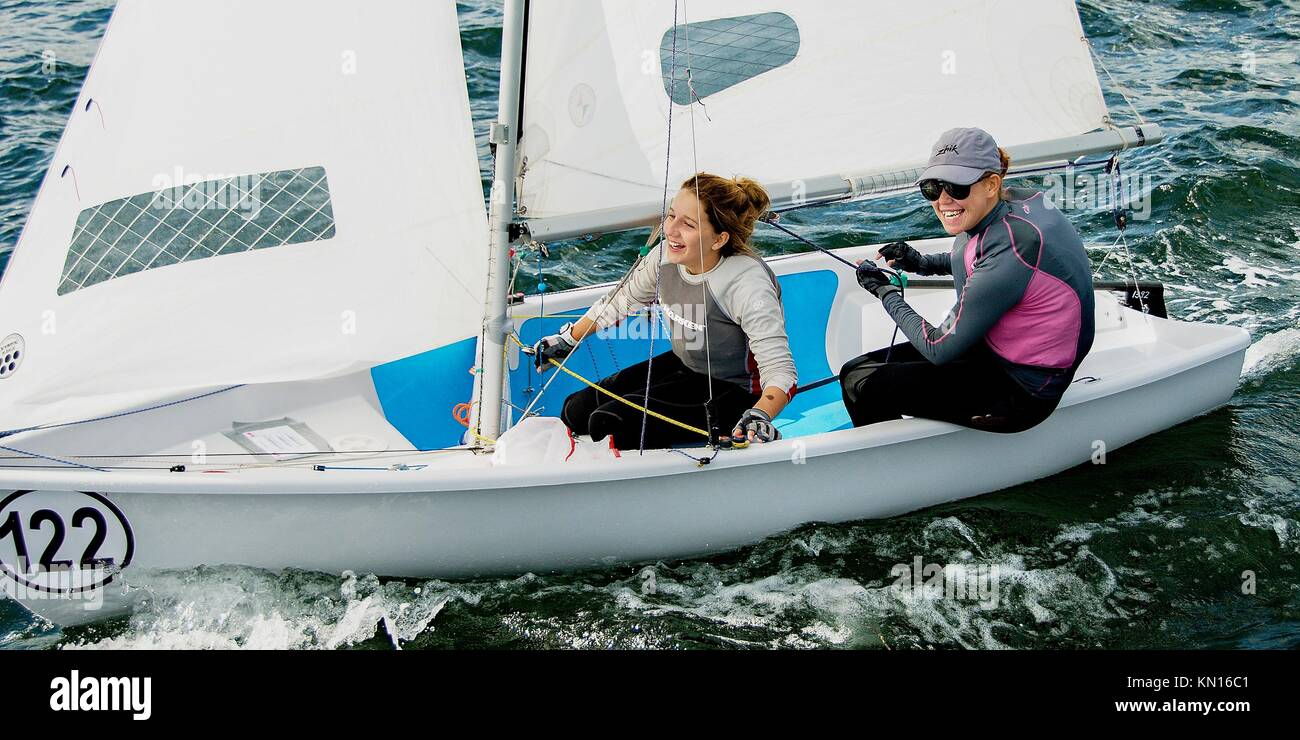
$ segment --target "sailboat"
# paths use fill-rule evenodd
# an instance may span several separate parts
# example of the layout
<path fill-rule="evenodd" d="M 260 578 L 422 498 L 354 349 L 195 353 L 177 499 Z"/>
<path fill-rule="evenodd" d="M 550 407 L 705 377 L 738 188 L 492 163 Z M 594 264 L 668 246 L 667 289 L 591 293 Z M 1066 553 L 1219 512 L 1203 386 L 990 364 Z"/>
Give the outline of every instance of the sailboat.
<path fill-rule="evenodd" d="M 553 418 L 580 381 L 563 372 L 539 379 L 519 350 L 592 304 L 609 285 L 516 297 L 512 271 L 550 243 L 650 226 L 660 217 L 665 188 L 696 171 L 745 174 L 768 185 L 776 211 L 907 192 L 938 133 L 956 125 L 985 127 L 1011 152 L 1020 176 L 1158 143 L 1164 135 L 1155 123 L 1120 126 L 1112 120 L 1072 1 L 938 0 L 925 5 L 741 0 L 505 0 L 499 114 L 488 131 L 496 166 L 485 208 L 454 3 L 417 0 L 306 2 L 119 1 L 0 287 L 0 575 L 11 598 L 56 624 L 78 624 L 128 612 L 150 573 L 222 564 L 449 578 L 581 568 L 723 552 L 808 522 L 887 517 L 1049 476 L 1221 406 L 1235 390 L 1249 338 L 1242 329 L 1165 318 L 1147 284 L 1098 285 L 1096 344 L 1053 417 L 1015 439 L 915 418 L 852 429 L 841 403 L 834 368 L 890 341 L 894 325 L 844 265 L 818 252 L 773 257 L 802 386 L 778 422 L 783 439 L 743 450 L 669 449 L 544 465 L 495 464 L 495 442 L 529 413 Z M 648 357 L 653 331 L 578 349 L 567 368 L 592 381 Z M 907 300 L 932 322 L 954 303 L 950 283 L 914 281 Z M 835 250 L 850 261 L 875 255 L 874 245 Z M 949 239 L 913 241 L 921 251 L 947 251 Z M 924 459 L 885 481 L 869 473 Z"/>

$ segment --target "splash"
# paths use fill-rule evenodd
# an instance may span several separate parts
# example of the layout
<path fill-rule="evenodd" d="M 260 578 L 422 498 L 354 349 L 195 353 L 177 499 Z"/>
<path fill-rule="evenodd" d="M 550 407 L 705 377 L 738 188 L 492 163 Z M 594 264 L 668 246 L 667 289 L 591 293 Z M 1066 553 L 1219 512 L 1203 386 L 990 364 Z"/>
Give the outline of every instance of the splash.
<path fill-rule="evenodd" d="M 1258 377 L 1288 366 L 1300 353 L 1300 327 L 1294 327 L 1268 334 L 1255 342 L 1247 349 L 1241 375 L 1246 378 Z"/>
<path fill-rule="evenodd" d="M 144 575 L 131 583 L 143 595 L 124 629 L 105 636 L 71 640 L 63 649 L 334 649 L 355 647 L 386 636 L 386 647 L 398 648 L 427 630 L 448 601 L 458 596 L 455 589 L 437 580 L 414 586 L 398 581 L 381 582 L 375 575 L 359 576 L 349 571 L 340 577 L 297 571 L 277 573 L 234 566 Z"/>

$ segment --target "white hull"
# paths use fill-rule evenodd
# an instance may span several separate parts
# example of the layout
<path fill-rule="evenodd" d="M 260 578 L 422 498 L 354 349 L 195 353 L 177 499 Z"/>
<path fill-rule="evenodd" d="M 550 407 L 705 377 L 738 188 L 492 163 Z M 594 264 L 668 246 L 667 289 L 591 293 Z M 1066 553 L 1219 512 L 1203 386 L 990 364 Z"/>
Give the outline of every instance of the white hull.
<path fill-rule="evenodd" d="M 721 454 L 702 469 L 675 452 L 625 453 L 620 461 L 553 466 L 543 469 L 493 468 L 485 455 L 458 452 L 434 462 L 413 453 L 410 462 L 430 463 L 424 470 L 319 472 L 303 468 L 262 467 L 224 474 L 28 469 L 0 470 L 0 496 L 19 490 L 98 492 L 119 508 L 135 540 L 131 562 L 121 577 L 99 590 L 104 607 L 87 610 L 83 598 L 20 594 L 24 606 L 59 623 L 94 621 L 131 608 L 120 586 L 137 572 L 221 564 L 340 572 L 347 569 L 396 576 L 449 578 L 583 568 L 613 563 L 685 557 L 728 550 L 811 521 L 835 522 L 886 517 L 1043 478 L 1089 461 L 1102 443 L 1107 452 L 1221 406 L 1235 391 L 1249 337 L 1238 329 L 1142 317 L 1101 294 L 1097 345 L 1078 375 L 1098 380 L 1076 383 L 1054 415 L 1038 427 L 1010 438 L 918 418 L 822 433 Z M 842 292 L 828 321 L 827 355 L 831 367 L 888 339 L 888 328 L 856 292 Z M 84 450 L 148 423 L 147 415 L 51 436 L 47 445 L 36 435 L 14 446 L 53 453 L 75 439 Z M 212 423 L 202 415 L 242 397 L 217 397 L 189 406 L 179 427 Z M 190 430 L 179 428 L 172 443 L 132 436 L 135 450 L 186 451 Z M 317 400 L 297 407 L 295 415 L 323 426 L 339 409 Z M 825 268 L 825 258 L 806 255 L 773 263 L 779 274 Z M 927 315 L 942 311 L 952 300 L 938 293 L 914 299 Z M 548 311 L 591 300 L 586 290 L 548 299 Z M 925 459 L 923 468 L 899 464 L 908 459 Z M 249 389 L 243 401 L 251 404 L 260 390 Z M 221 418 L 254 412 L 225 409 Z M 272 407 L 262 418 L 273 418 L 286 410 Z M 36 553 L 45 541 L 32 540 L 28 548 Z M 347 388 L 345 378 L 323 387 Z M 69 529 L 69 552 L 78 545 Z M 388 456 L 382 466 L 403 460 Z"/>

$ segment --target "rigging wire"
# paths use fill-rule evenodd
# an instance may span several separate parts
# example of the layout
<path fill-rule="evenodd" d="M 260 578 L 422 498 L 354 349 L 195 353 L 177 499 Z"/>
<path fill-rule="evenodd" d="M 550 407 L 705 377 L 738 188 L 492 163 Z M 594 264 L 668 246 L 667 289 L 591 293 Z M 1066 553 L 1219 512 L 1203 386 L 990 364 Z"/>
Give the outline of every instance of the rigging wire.
<path fill-rule="evenodd" d="M 702 104 L 693 84 L 693 71 L 690 41 L 690 27 L 687 2 L 682 0 L 682 7 L 686 63 L 686 82 L 689 95 L 690 127 L 694 188 L 694 193 L 696 200 L 696 218 L 697 230 L 704 223 L 699 188 L 699 177 L 698 150 L 696 132 L 695 109 L 696 102 Z M 708 396 L 705 406 L 706 427 L 712 435 L 716 421 L 713 417 L 715 405 L 711 358 L 711 345 L 709 329 L 709 308 L 708 301 L 710 292 L 704 268 L 705 251 L 702 239 L 699 244 L 702 306 L 701 324 L 703 328 L 706 362 L 706 377 Z M 715 440 L 710 439 L 711 446 L 716 446 Z"/>
<path fill-rule="evenodd" d="M 662 229 L 667 217 L 669 182 L 671 167 L 672 141 L 672 126 L 674 115 L 672 100 L 678 83 L 677 76 L 677 64 L 678 6 L 678 0 L 674 0 L 673 11 L 672 51 L 670 72 L 671 88 L 669 92 L 664 180 L 659 226 L 651 237 L 652 241 Z M 656 320 L 652 320 L 643 401 L 647 407 L 649 403 L 654 354 Z M 661 247 L 655 273 L 655 292 L 653 306 L 659 305 L 660 289 L 660 277 L 664 260 L 664 251 Z M 642 420 L 638 454 L 644 456 L 645 444 L 648 422 L 648 410 L 642 413 Z"/>
<path fill-rule="evenodd" d="M 1097 52 L 1090 39 L 1085 36 L 1083 40 L 1087 46 L 1093 58 L 1103 70 L 1107 77 L 1116 87 L 1122 98 L 1132 111 L 1140 124 L 1145 125 L 1146 121 L 1132 101 L 1125 86 L 1114 78 L 1114 77 L 1101 59 L 1101 55 Z M 1107 122 L 1113 127 L 1114 125 L 1107 115 Z"/>
<path fill-rule="evenodd" d="M 589 387 L 626 405 L 660 420 L 679 427 L 708 437 L 709 433 L 704 430 L 692 426 L 651 410 L 611 391 L 586 378 L 551 358 L 550 363 L 559 370 Z M 526 347 L 516 335 L 510 334 L 510 338 L 522 348 Z"/>
<path fill-rule="evenodd" d="M 858 265 L 803 237 L 779 223 L 780 215 L 774 212 L 769 212 L 760 220 L 820 252 L 846 265 L 856 272 Z M 893 283 L 900 289 L 900 297 L 905 297 L 906 285 L 906 279 L 902 272 L 884 266 L 875 265 L 876 269 L 890 276 Z M 896 322 L 889 346 L 886 351 L 885 362 L 888 363 L 892 354 L 892 349 L 897 343 L 898 335 L 900 327 Z"/>
<path fill-rule="evenodd" d="M 189 397 L 138 409 L 74 421 L 34 426 L 4 431 L 0 431 L 0 438 L 3 438 L 32 431 L 41 431 L 78 425 L 114 419 L 169 407 L 195 400 L 198 400 L 243 387 L 245 387 L 241 384 L 218 389 Z"/>

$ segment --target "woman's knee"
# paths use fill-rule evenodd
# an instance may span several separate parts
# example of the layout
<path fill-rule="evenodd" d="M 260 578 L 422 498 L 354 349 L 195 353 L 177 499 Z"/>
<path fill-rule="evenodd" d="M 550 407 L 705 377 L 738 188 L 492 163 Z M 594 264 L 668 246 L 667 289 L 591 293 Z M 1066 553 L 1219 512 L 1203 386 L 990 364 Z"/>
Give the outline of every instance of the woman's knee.
<path fill-rule="evenodd" d="M 560 418 L 573 433 L 581 435 L 589 432 L 590 417 L 596 406 L 586 396 L 586 390 L 574 393 L 565 399 Z"/>
<path fill-rule="evenodd" d="M 865 355 L 848 362 L 841 368 L 839 377 L 843 394 L 847 401 L 864 395 L 864 389 L 877 382 L 886 370 L 885 363 L 872 360 L 869 356 Z"/>
<path fill-rule="evenodd" d="M 595 409 L 589 414 L 586 432 L 593 440 L 598 441 L 602 440 L 609 436 L 613 436 L 616 444 L 621 445 L 626 444 L 628 433 L 629 422 L 620 414 L 618 409 L 612 408 L 608 404 Z"/>

